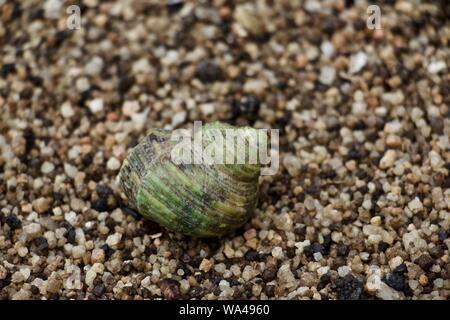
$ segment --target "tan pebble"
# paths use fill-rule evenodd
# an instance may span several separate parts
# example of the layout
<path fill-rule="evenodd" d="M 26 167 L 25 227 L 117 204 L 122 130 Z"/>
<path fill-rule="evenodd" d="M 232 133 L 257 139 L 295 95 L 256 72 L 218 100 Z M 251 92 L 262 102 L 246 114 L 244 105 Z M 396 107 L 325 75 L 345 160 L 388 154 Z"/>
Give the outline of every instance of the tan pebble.
<path fill-rule="evenodd" d="M 413 173 L 408 173 L 406 176 L 406 178 L 409 183 L 413 183 L 413 184 L 418 182 L 418 177 Z"/>
<path fill-rule="evenodd" d="M 238 66 L 232 65 L 227 68 L 227 72 L 230 78 L 234 79 L 238 77 L 240 73 L 240 68 Z"/>
<path fill-rule="evenodd" d="M 347 161 L 345 165 L 345 166 L 349 171 L 353 171 L 356 170 L 357 166 L 355 161 L 353 160 L 349 160 L 351 161 Z"/>
<path fill-rule="evenodd" d="M 379 226 L 381 223 L 381 218 L 380 216 L 376 216 L 372 218 L 371 217 L 370 223 L 373 225 Z"/>
<path fill-rule="evenodd" d="M 252 239 L 256 237 L 257 233 L 255 229 L 253 228 L 250 229 L 245 231 L 244 236 L 245 240 L 247 240 L 247 241 Z"/>
<path fill-rule="evenodd" d="M 379 102 L 377 98 L 373 96 L 370 96 L 365 99 L 365 103 L 366 102 L 368 108 L 370 109 L 374 109 L 379 106 Z"/>
<path fill-rule="evenodd" d="M 227 17 L 231 16 L 232 11 L 231 10 L 229 7 L 223 6 L 225 7 L 221 7 L 219 11 L 221 17 Z"/>
<path fill-rule="evenodd" d="M 384 31 L 381 29 L 377 29 L 375 30 L 374 30 L 373 34 L 373 38 L 376 40 L 380 40 L 384 38 Z"/>
<path fill-rule="evenodd" d="M 109 136 L 106 137 L 104 144 L 105 150 L 111 150 L 111 149 L 114 145 L 116 142 L 114 136 L 109 135 Z"/>
<path fill-rule="evenodd" d="M 92 264 L 99 263 L 103 263 L 105 260 L 105 253 L 103 249 L 99 248 L 95 248 L 92 252 L 91 257 L 91 262 Z"/>
<path fill-rule="evenodd" d="M 309 62 L 308 58 L 304 55 L 298 55 L 296 58 L 296 65 L 298 68 L 302 68 L 306 66 Z"/>
<path fill-rule="evenodd" d="M 395 3 L 395 9 L 403 13 L 409 13 L 414 10 L 414 5 L 411 3 L 407 1 L 399 1 Z"/>
<path fill-rule="evenodd" d="M 105 26 L 109 19 L 108 19 L 107 15 L 103 14 L 98 14 L 94 19 L 94 21 L 95 25 L 101 28 L 103 28 Z"/>
<path fill-rule="evenodd" d="M 50 209 L 50 200 L 43 197 L 40 197 L 32 202 L 32 206 L 36 212 L 41 213 L 43 213 Z"/>
<path fill-rule="evenodd" d="M 419 279 L 419 283 L 423 286 L 427 285 L 428 283 L 428 279 L 426 275 L 422 274 L 423 275 L 420 275 Z"/>
<path fill-rule="evenodd" d="M 211 262 L 207 259 L 203 259 L 201 263 L 200 262 L 199 270 L 205 272 L 209 272 L 209 270 L 210 270 L 212 266 Z"/>
<path fill-rule="evenodd" d="M 254 239 L 251 239 L 247 241 L 246 242 L 246 246 L 252 249 L 256 250 L 258 246 L 259 243 L 257 238 L 252 238 Z"/>
<path fill-rule="evenodd" d="M 49 278 L 49 281 L 48 279 L 46 290 L 51 293 L 57 293 L 60 289 L 62 284 L 60 280 L 56 277 L 58 276 L 54 276 L 54 277 Z"/>
<path fill-rule="evenodd" d="M 108 121 L 110 121 L 115 122 L 119 120 L 119 115 L 115 112 L 109 112 L 106 117 Z"/>
<path fill-rule="evenodd" d="M 396 154 L 395 150 L 388 150 L 381 159 L 380 162 L 379 167 L 382 169 L 387 169 L 391 167 L 392 167 L 395 162 L 396 158 Z"/>
<path fill-rule="evenodd" d="M 21 207 L 21 211 L 24 213 L 31 213 L 32 209 L 32 205 L 29 203 L 25 204 L 24 203 Z"/>
<path fill-rule="evenodd" d="M 89 136 L 85 136 L 85 137 L 80 138 L 80 144 L 90 144 L 91 140 Z"/>
<path fill-rule="evenodd" d="M 293 191 L 294 193 L 294 195 L 298 195 L 303 192 L 303 188 L 300 186 L 296 186 Z"/>
<path fill-rule="evenodd" d="M 91 152 L 92 150 L 92 145 L 90 144 L 82 144 L 81 147 L 81 153 L 83 154 L 87 154 Z"/>
<path fill-rule="evenodd" d="M 339 32 L 337 32 L 333 34 L 331 41 L 337 50 L 338 50 L 344 47 L 346 43 L 346 39 L 343 33 Z"/>
<path fill-rule="evenodd" d="M 389 86 L 393 87 L 391 88 L 395 88 L 397 87 L 401 84 L 401 80 L 399 76 L 393 76 L 395 77 L 391 77 L 388 81 Z"/>
<path fill-rule="evenodd" d="M 97 186 L 96 182 L 91 180 L 91 181 L 88 182 L 88 186 L 89 190 L 93 191 L 94 190 L 96 189 L 96 184 Z"/>
<path fill-rule="evenodd" d="M 433 99 L 434 103 L 440 105 L 443 101 L 443 96 L 439 94 L 437 94 L 433 96 Z"/>
<path fill-rule="evenodd" d="M 396 148 L 400 146 L 401 146 L 402 142 L 400 137 L 396 135 L 391 134 L 387 136 L 385 140 L 386 145 L 391 148 Z"/>

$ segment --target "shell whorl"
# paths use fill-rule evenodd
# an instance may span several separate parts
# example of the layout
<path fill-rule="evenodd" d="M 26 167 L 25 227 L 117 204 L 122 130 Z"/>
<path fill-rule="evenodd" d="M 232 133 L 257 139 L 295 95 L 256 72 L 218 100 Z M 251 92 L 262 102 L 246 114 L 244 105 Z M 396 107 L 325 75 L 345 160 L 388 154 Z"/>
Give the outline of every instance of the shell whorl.
<path fill-rule="evenodd" d="M 119 182 L 131 205 L 135 207 L 143 216 L 155 221 L 171 230 L 185 234 L 200 237 L 221 236 L 243 225 L 253 212 L 257 202 L 258 190 L 259 165 L 251 164 L 175 164 L 171 158 L 171 150 L 175 143 L 171 138 L 170 132 L 163 130 L 151 130 L 147 136 L 134 148 L 130 152 L 123 164 L 119 174 Z M 231 125 L 216 122 L 203 126 L 202 131 L 208 128 L 225 129 L 233 129 Z M 207 133 L 205 139 L 204 143 L 209 142 Z"/>

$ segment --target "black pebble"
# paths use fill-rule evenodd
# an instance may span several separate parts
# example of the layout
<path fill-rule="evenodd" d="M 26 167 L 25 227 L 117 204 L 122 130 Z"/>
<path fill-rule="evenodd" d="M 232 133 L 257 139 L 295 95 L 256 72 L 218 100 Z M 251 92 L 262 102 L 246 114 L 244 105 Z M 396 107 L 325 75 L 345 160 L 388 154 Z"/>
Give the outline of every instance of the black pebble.
<path fill-rule="evenodd" d="M 49 293 L 48 296 L 48 300 L 59 300 L 60 296 L 58 293 Z"/>
<path fill-rule="evenodd" d="M 392 273 L 388 273 L 382 280 L 389 286 L 394 289 L 398 291 L 403 291 L 405 287 L 405 278 L 403 274 L 394 272 Z"/>
<path fill-rule="evenodd" d="M 183 270 L 184 272 L 184 276 L 182 277 L 187 277 L 191 275 L 192 275 L 192 273 L 190 269 L 189 268 L 186 263 L 180 262 L 178 268 L 179 269 Z"/>
<path fill-rule="evenodd" d="M 359 300 L 363 291 L 363 283 L 357 279 L 352 275 L 347 275 L 344 277 L 340 277 L 333 282 L 330 287 L 332 291 L 336 293 L 339 300 Z"/>
<path fill-rule="evenodd" d="M 16 68 L 15 64 L 3 64 L 3 65 L 0 71 L 0 76 L 1 74 L 2 78 L 6 78 L 8 75 L 8 74 L 16 72 Z"/>
<path fill-rule="evenodd" d="M 145 252 L 144 250 L 145 255 L 157 254 L 157 250 L 155 246 L 154 245 L 150 245 L 145 247 Z"/>
<path fill-rule="evenodd" d="M 436 246 L 429 250 L 429 252 L 432 258 L 437 259 L 441 258 L 445 253 L 445 248 L 443 246 L 439 245 Z"/>
<path fill-rule="evenodd" d="M 203 82 L 213 82 L 217 80 L 221 77 L 222 71 L 220 67 L 216 64 L 208 61 L 202 61 L 197 67 L 196 73 L 198 78 Z"/>
<path fill-rule="evenodd" d="M 55 205 L 59 205 L 63 203 L 64 199 L 64 194 L 63 194 L 59 192 L 53 192 L 53 196 L 54 202 Z"/>
<path fill-rule="evenodd" d="M 108 260 L 114 252 L 114 249 L 110 248 L 109 245 L 105 244 L 101 247 L 104 250 L 105 254 L 105 260 Z"/>
<path fill-rule="evenodd" d="M 325 171 L 321 173 L 321 176 L 325 179 L 331 179 L 331 180 L 337 177 L 337 174 L 335 170 L 331 169 L 326 171 Z"/>
<path fill-rule="evenodd" d="M 336 26 L 335 22 L 329 19 L 325 19 L 321 27 L 322 31 L 328 35 L 332 35 L 335 31 L 336 30 Z"/>
<path fill-rule="evenodd" d="M 203 289 L 200 287 L 195 287 L 190 290 L 189 294 L 191 297 L 196 298 L 201 296 L 203 292 Z"/>
<path fill-rule="evenodd" d="M 448 235 L 448 233 L 444 230 L 440 230 L 438 233 L 438 239 L 441 241 L 443 241 L 447 239 Z"/>
<path fill-rule="evenodd" d="M 313 253 L 314 255 L 314 253 L 318 253 L 318 252 L 322 254 L 323 255 L 327 254 L 326 253 L 326 250 L 324 246 L 324 245 L 321 244 L 316 242 L 311 245 L 311 249 Z"/>
<path fill-rule="evenodd" d="M 27 76 L 27 78 L 33 85 L 37 87 L 41 87 L 43 83 L 43 78 L 39 76 L 35 76 L 31 74 Z"/>
<path fill-rule="evenodd" d="M 320 193 L 320 191 L 317 185 L 313 184 L 305 188 L 306 193 L 314 197 L 317 197 Z"/>
<path fill-rule="evenodd" d="M 320 277 L 319 283 L 317 287 L 318 290 L 321 290 L 327 286 L 331 281 L 331 279 L 329 275 L 327 274 L 325 274 Z"/>
<path fill-rule="evenodd" d="M 33 295 L 36 295 L 40 293 L 40 291 L 38 287 L 34 285 L 31 285 L 30 290 Z"/>
<path fill-rule="evenodd" d="M 248 250 L 245 254 L 245 259 L 248 261 L 256 261 L 258 260 L 258 256 L 259 256 L 257 252 L 254 250 Z"/>
<path fill-rule="evenodd" d="M 38 236 L 34 241 L 34 243 L 38 252 L 39 253 L 43 255 L 47 255 L 49 247 L 48 242 L 46 238 L 42 236 Z"/>
<path fill-rule="evenodd" d="M 11 277 L 10 276 L 4 279 L 0 279 L 0 290 L 1 290 L 10 284 L 10 279 Z"/>
<path fill-rule="evenodd" d="M 403 263 L 400 264 L 400 265 L 395 268 L 393 272 L 396 273 L 404 274 L 405 273 L 408 271 L 407 266 Z"/>
<path fill-rule="evenodd" d="M 361 168 L 357 170 L 356 175 L 358 178 L 363 180 L 363 179 L 367 178 L 367 173 L 363 168 L 362 170 Z M 363 186 L 366 187 L 367 189 L 367 186 Z"/>
<path fill-rule="evenodd" d="M 112 192 L 111 188 L 103 184 L 97 184 L 96 189 L 97 194 L 101 197 L 103 198 L 107 198 L 108 196 L 112 194 Z"/>
<path fill-rule="evenodd" d="M 67 38 L 68 34 L 69 33 L 64 30 L 60 31 L 57 31 L 54 35 L 55 41 L 54 43 L 55 47 L 59 47 L 64 41 Z"/>
<path fill-rule="evenodd" d="M 295 234 L 304 238 L 306 234 L 306 227 L 304 226 L 299 226 L 301 227 L 296 227 L 294 230 L 294 232 Z"/>
<path fill-rule="evenodd" d="M 295 251 L 296 251 L 295 247 L 287 247 L 286 249 L 286 253 L 287 257 L 291 259 L 295 257 Z"/>
<path fill-rule="evenodd" d="M 120 207 L 124 214 L 132 216 L 135 220 L 141 220 L 142 218 L 142 216 L 136 211 L 130 207 L 125 205 L 126 204 L 121 203 L 120 206 Z"/>
<path fill-rule="evenodd" d="M 447 176 L 444 180 L 443 178 L 443 181 L 441 185 L 442 188 L 450 188 L 450 176 L 448 178 Z"/>
<path fill-rule="evenodd" d="M 384 282 L 389 286 L 395 290 L 404 292 L 406 296 L 412 296 L 413 292 L 406 281 L 405 274 L 408 270 L 406 264 L 402 263 L 394 269 L 392 273 L 387 274 L 382 280 Z"/>
<path fill-rule="evenodd" d="M 349 251 L 349 246 L 346 245 L 341 243 L 342 244 L 338 244 L 336 250 L 337 255 L 340 256 L 344 257 L 348 255 Z"/>
<path fill-rule="evenodd" d="M 265 294 L 266 292 L 267 297 L 274 297 L 275 295 L 275 286 L 273 285 L 266 285 L 265 290 Z"/>
<path fill-rule="evenodd" d="M 354 23 L 353 25 L 355 30 L 360 31 L 365 29 L 366 27 L 366 21 L 365 21 L 362 19 L 357 19 Z"/>
<path fill-rule="evenodd" d="M 35 143 L 35 135 L 32 129 L 28 127 L 24 130 L 23 136 L 25 140 L 25 144 L 26 152 L 27 153 L 32 149 Z"/>
<path fill-rule="evenodd" d="M 306 196 L 304 192 L 302 192 L 297 195 L 297 199 L 301 202 L 304 202 Z"/>
<path fill-rule="evenodd" d="M 324 246 L 316 242 L 312 244 L 312 245 L 304 247 L 304 251 L 303 251 L 306 257 L 310 260 L 314 258 L 314 253 L 316 253 L 320 252 L 322 255 L 323 257 L 326 253 L 326 250 Z"/>
<path fill-rule="evenodd" d="M 260 106 L 260 102 L 258 98 L 257 97 L 253 95 L 248 95 L 250 96 L 246 96 L 242 97 L 239 101 L 236 101 L 232 103 L 232 108 L 233 118 L 235 119 L 242 116 L 242 117 L 254 119 L 257 117 L 259 110 Z"/>
<path fill-rule="evenodd" d="M 378 249 L 380 252 L 384 252 L 389 248 L 389 244 L 385 242 L 381 241 L 378 244 Z"/>
<path fill-rule="evenodd" d="M 67 231 L 65 235 L 66 238 L 68 243 L 73 244 L 75 244 L 75 235 L 76 237 L 75 228 L 71 226 L 70 226 Z"/>
<path fill-rule="evenodd" d="M 20 228 L 22 225 L 22 223 L 20 219 L 14 214 L 10 214 L 6 217 L 5 221 L 8 226 L 13 230 Z"/>
<path fill-rule="evenodd" d="M 92 202 L 92 209 L 93 209 L 99 212 L 104 212 L 108 210 L 108 203 L 106 198 L 99 197 L 99 198 Z"/>
<path fill-rule="evenodd" d="M 182 8 L 184 4 L 184 0 L 167 0 L 167 6 L 169 13 L 173 14 L 174 13 L 178 11 Z"/>
<path fill-rule="evenodd" d="M 348 152 L 347 157 L 348 155 L 348 158 L 353 160 L 357 160 L 361 158 L 361 154 L 359 150 L 358 150 L 356 146 L 353 146 Z"/>
<path fill-rule="evenodd" d="M 262 277 L 265 282 L 269 282 L 275 279 L 275 278 L 277 274 L 277 270 L 273 267 L 269 267 L 265 269 L 262 274 Z"/>
<path fill-rule="evenodd" d="M 428 271 L 433 265 L 434 263 L 434 259 L 429 256 L 428 254 L 423 254 L 417 258 L 414 262 L 415 263 L 419 265 L 424 271 Z"/>
<path fill-rule="evenodd" d="M 102 284 L 98 284 L 100 285 L 95 286 L 92 292 L 97 298 L 101 297 L 103 294 L 105 290 L 105 286 Z"/>
<path fill-rule="evenodd" d="M 118 89 L 121 94 L 125 94 L 133 85 L 134 83 L 134 79 L 126 75 L 122 75 L 119 79 Z"/>
<path fill-rule="evenodd" d="M 326 251 L 327 252 L 328 252 L 332 243 L 331 233 L 328 234 L 324 236 L 323 237 L 323 242 L 322 244 Z"/>

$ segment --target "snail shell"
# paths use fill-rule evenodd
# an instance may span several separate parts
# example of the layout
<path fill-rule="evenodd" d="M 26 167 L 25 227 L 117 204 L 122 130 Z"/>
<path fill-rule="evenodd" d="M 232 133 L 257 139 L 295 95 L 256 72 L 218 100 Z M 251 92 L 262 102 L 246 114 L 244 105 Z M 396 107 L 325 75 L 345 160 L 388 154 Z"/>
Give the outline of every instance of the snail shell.
<path fill-rule="evenodd" d="M 176 142 L 171 140 L 171 132 L 159 129 L 153 129 L 139 144 L 130 151 L 119 172 L 119 183 L 130 203 L 142 215 L 173 231 L 197 237 L 208 237 L 221 236 L 243 225 L 252 214 L 256 205 L 258 196 L 258 180 L 260 169 L 259 164 L 176 164 L 171 158 L 171 152 Z M 212 128 L 221 130 L 228 129 L 237 129 L 230 125 L 217 122 L 202 126 L 203 144 L 207 144 L 211 139 L 205 129 Z"/>

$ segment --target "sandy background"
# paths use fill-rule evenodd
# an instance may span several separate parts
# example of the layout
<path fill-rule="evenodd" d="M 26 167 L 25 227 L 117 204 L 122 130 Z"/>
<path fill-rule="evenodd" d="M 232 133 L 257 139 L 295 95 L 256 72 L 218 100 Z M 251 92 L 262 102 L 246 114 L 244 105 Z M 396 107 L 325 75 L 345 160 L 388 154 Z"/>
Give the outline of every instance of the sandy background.
<path fill-rule="evenodd" d="M 450 295 L 449 231 L 450 225 L 450 165 L 449 8 L 444 1 L 380 1 L 382 30 L 371 30 L 366 27 L 367 1 L 109 1 L 81 0 L 81 30 L 68 30 L 66 8 L 77 1 L 0 1 L 0 299 L 273 299 L 448 299 Z M 188 128 L 194 120 L 220 120 L 239 125 L 281 129 L 279 174 L 261 179 L 261 199 L 254 217 L 241 229 L 222 239 L 204 241 L 177 235 L 139 217 L 122 196 L 114 179 L 128 149 L 136 144 L 148 128 Z"/>

